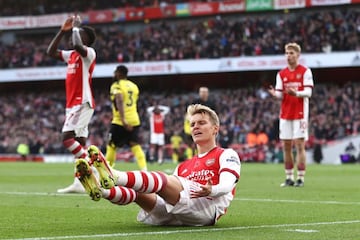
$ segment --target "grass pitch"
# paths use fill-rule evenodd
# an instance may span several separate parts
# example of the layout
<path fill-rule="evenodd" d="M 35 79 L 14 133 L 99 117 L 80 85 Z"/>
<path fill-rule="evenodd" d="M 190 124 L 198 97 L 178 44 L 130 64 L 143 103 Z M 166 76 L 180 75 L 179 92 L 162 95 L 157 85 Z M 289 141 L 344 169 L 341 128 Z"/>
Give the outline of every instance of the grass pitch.
<path fill-rule="evenodd" d="M 143 240 L 158 239 L 185 239 L 189 238 L 203 240 L 221 239 L 288 240 L 311 240 L 360 239 L 360 189 L 359 185 L 360 175 L 360 165 L 308 165 L 304 188 L 279 188 L 280 183 L 284 180 L 284 173 L 283 166 L 278 164 L 257 164 L 243 163 L 240 181 L 237 188 L 236 196 L 226 215 L 222 217 L 216 225 L 211 227 L 157 227 L 144 225 L 136 221 L 138 207 L 134 204 L 123 206 L 115 206 L 103 199 L 99 202 L 93 202 L 87 195 L 75 194 L 62 195 L 56 193 L 56 189 L 64 187 L 72 182 L 73 165 L 65 164 L 19 163 L 0 163 L 0 239 L 129 239 Z M 149 165 L 150 170 L 163 170 L 170 172 L 174 169 L 175 165 L 167 163 L 160 166 L 156 164 Z M 136 170 L 136 164 L 130 163 L 118 163 L 117 168 L 125 170 Z"/>

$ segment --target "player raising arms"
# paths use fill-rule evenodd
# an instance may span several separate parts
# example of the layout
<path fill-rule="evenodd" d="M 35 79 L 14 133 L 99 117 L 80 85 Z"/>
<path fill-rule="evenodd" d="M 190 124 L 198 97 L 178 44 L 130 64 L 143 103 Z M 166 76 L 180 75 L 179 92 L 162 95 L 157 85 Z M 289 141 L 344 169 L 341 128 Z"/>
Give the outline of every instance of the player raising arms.
<path fill-rule="evenodd" d="M 281 184 L 282 187 L 289 186 L 295 186 L 300 187 L 304 186 L 304 178 L 306 167 L 306 161 L 305 142 L 308 138 L 309 99 L 312 94 L 312 89 L 314 85 L 312 73 L 310 69 L 300 64 L 299 65 L 299 60 L 301 49 L 297 43 L 289 43 L 285 45 L 285 53 L 287 60 L 288 66 L 277 73 L 275 90 L 271 85 L 268 92 L 273 96 L 282 99 L 281 106 L 279 128 L 280 132 L 280 136 L 279 136 L 283 143 L 284 163 L 286 178 L 285 182 Z M 296 183 L 294 181 L 294 159 L 292 151 L 293 144 L 295 145 L 296 151 L 297 177 Z"/>
<path fill-rule="evenodd" d="M 240 176 L 241 163 L 238 154 L 231 148 L 224 149 L 216 146 L 216 139 L 219 129 L 219 119 L 216 113 L 207 106 L 196 104 L 188 106 L 187 113 L 190 121 L 192 137 L 197 147 L 198 155 L 179 164 L 172 176 L 161 172 L 135 171 L 123 172 L 115 170 L 108 171 L 109 175 L 114 174 L 116 186 L 109 189 L 101 188 L 86 160 L 82 159 L 77 160 L 76 169 L 80 180 L 93 200 L 98 200 L 102 197 L 114 204 L 125 205 L 134 202 L 141 207 L 137 219 L 141 222 L 152 225 L 182 225 L 197 226 L 214 225 L 220 217 L 225 214 L 235 194 L 235 188 Z"/>
<path fill-rule="evenodd" d="M 62 137 L 63 145 L 77 158 L 86 158 L 87 152 L 84 148 L 88 134 L 88 125 L 93 114 L 95 104 L 92 89 L 92 75 L 95 65 L 96 54 L 94 49 L 90 47 L 94 42 L 96 37 L 94 30 L 87 26 L 81 26 L 81 20 L 79 16 L 72 16 L 67 19 L 48 47 L 47 54 L 53 58 L 67 63 L 67 72 L 65 84 L 66 94 L 66 115 L 64 124 L 62 130 Z M 72 50 L 62 50 L 58 49 L 59 44 L 66 32 L 72 30 L 70 41 L 74 49 Z M 74 183 L 68 187 L 63 189 L 57 191 L 63 193 L 76 192 L 85 192 L 79 181 L 75 178 Z"/>
<path fill-rule="evenodd" d="M 156 104 L 153 106 L 151 106 L 147 108 L 147 112 L 149 117 L 150 123 L 150 148 L 149 153 L 150 157 L 150 161 L 153 162 L 154 160 L 155 152 L 157 148 L 157 159 L 158 157 L 157 163 L 162 164 L 164 160 L 163 155 L 163 150 L 165 143 L 165 116 L 169 113 L 170 109 L 169 107 L 162 105 Z"/>

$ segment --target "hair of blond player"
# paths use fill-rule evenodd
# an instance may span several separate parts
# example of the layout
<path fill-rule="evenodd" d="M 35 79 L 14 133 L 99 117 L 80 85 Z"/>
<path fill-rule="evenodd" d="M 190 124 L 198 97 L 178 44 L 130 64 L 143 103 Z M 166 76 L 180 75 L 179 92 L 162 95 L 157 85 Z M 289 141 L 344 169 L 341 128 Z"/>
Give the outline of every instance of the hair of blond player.
<path fill-rule="evenodd" d="M 294 42 L 292 42 L 285 45 L 285 50 L 286 50 L 290 49 L 295 51 L 295 52 L 299 53 L 301 52 L 301 48 L 300 45 Z"/>
<path fill-rule="evenodd" d="M 212 124 L 218 126 L 220 125 L 220 122 L 218 116 L 215 111 L 208 107 L 204 105 L 200 104 L 191 104 L 193 105 L 189 105 L 187 109 L 187 117 L 188 119 L 192 116 L 199 113 L 205 115 L 206 113 L 209 117 Z"/>

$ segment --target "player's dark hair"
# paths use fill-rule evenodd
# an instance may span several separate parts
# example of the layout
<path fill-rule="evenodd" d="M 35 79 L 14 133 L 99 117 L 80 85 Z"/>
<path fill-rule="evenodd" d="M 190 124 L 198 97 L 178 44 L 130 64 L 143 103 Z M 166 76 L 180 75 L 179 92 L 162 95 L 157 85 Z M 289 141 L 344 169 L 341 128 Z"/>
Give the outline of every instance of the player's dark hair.
<path fill-rule="evenodd" d="M 96 37 L 96 36 L 94 28 L 87 26 L 82 26 L 81 28 L 83 29 L 88 36 L 88 43 L 90 47 L 95 41 Z"/>
<path fill-rule="evenodd" d="M 128 68 L 127 67 L 123 65 L 119 65 L 118 67 L 117 65 L 116 71 L 117 71 L 122 74 L 122 75 L 127 76 L 128 72 Z"/>

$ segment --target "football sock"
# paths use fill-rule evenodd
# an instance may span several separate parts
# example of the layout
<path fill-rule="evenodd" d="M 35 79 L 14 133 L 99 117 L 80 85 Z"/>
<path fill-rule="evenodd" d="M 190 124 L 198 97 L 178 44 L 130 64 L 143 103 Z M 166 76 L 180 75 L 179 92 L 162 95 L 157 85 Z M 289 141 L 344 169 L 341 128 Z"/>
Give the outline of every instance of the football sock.
<path fill-rule="evenodd" d="M 138 144 L 131 147 L 131 151 L 132 151 L 136 159 L 138 166 L 140 170 L 147 170 L 147 166 L 146 159 L 145 155 L 140 145 Z"/>
<path fill-rule="evenodd" d="M 135 201 L 137 195 L 136 191 L 130 188 L 128 188 L 120 186 L 116 186 L 110 189 L 102 189 L 102 196 L 107 199 L 114 204 L 123 205 L 125 205 L 131 203 Z"/>
<path fill-rule="evenodd" d="M 293 167 L 294 169 L 293 163 L 289 162 L 291 163 L 285 163 L 285 169 L 286 179 L 289 179 L 294 180 L 294 171 Z"/>
<path fill-rule="evenodd" d="M 116 171 L 117 179 L 116 184 L 127 188 L 131 188 L 138 192 L 147 193 L 155 193 L 160 191 L 166 186 L 167 182 L 167 178 L 165 174 L 161 172 L 136 171 L 122 172 L 124 171 Z"/>
<path fill-rule="evenodd" d="M 162 163 L 163 161 L 163 151 L 164 150 L 160 149 L 158 151 L 158 161 Z"/>
<path fill-rule="evenodd" d="M 179 159 L 179 157 L 177 153 L 172 153 L 172 159 L 173 163 L 178 163 Z"/>
<path fill-rule="evenodd" d="M 186 158 L 188 159 L 192 158 L 194 154 L 192 149 L 193 148 L 190 147 L 186 148 Z"/>
<path fill-rule="evenodd" d="M 301 163 L 299 163 L 297 167 L 297 178 L 303 181 L 304 183 L 304 178 L 306 170 L 306 168 L 305 164 Z"/>
<path fill-rule="evenodd" d="M 63 141 L 63 145 L 76 157 L 74 158 L 86 158 L 87 154 L 87 151 L 82 147 L 80 143 L 73 138 L 71 138 Z"/>
<path fill-rule="evenodd" d="M 106 154 L 105 159 L 110 163 L 108 164 L 112 167 L 114 167 L 116 159 L 116 147 L 110 146 L 112 145 L 107 145 L 106 152 Z"/>

